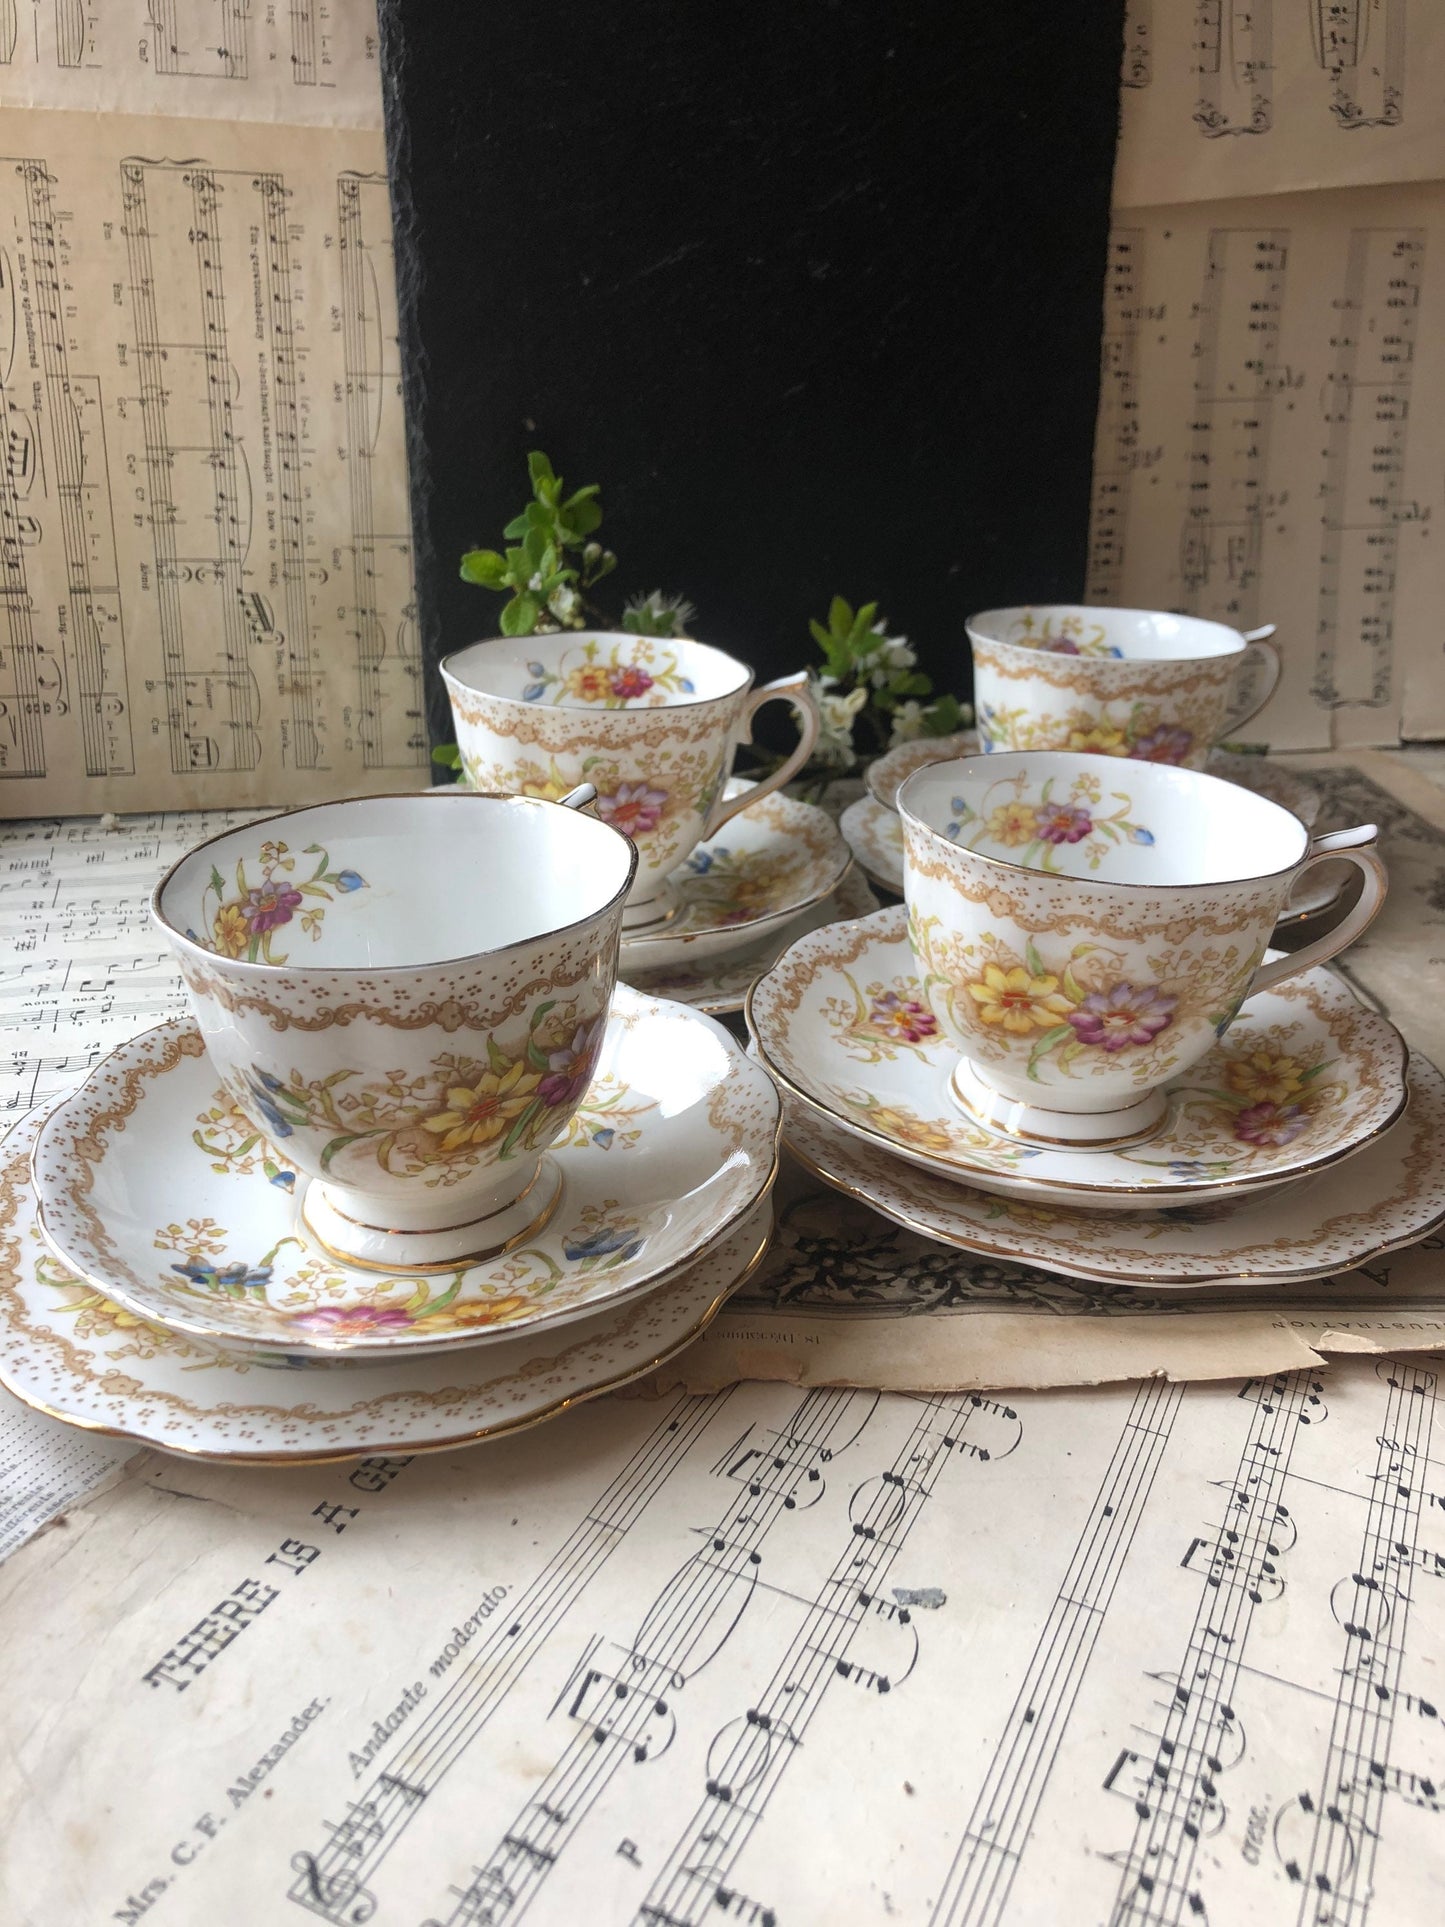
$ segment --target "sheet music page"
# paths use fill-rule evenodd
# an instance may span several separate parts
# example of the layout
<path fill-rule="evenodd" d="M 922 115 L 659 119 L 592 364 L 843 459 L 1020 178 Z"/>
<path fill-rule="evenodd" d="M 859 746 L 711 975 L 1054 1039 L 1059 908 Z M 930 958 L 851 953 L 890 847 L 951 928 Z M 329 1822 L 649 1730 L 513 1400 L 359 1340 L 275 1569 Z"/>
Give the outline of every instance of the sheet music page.
<path fill-rule="evenodd" d="M 147 1459 L 0 1570 L 0 1625 L 15 1678 L 45 1681 L 43 1707 L 19 1692 L 1 1702 L 4 1917 L 11 1922 L 288 1920 L 426 1927 L 598 1919 L 652 1927 L 897 1922 L 927 1927 L 1212 1921 L 1239 1927 L 1421 1927 L 1437 1918 L 1445 1757 L 1437 1662 L 1445 1628 L 1438 1362 L 1379 1360 L 1224 1384 L 934 1398 L 754 1385 L 656 1404 L 610 1400 L 468 1454 L 259 1473 Z"/>
<path fill-rule="evenodd" d="M 1417 0 L 1363 0 L 1287 8 L 1275 0 L 1237 6 L 1133 0 L 1126 49 L 1113 233 L 1110 240 L 1087 596 L 1098 602 L 1176 609 L 1250 628 L 1274 622 L 1286 672 L 1269 705 L 1239 733 L 1278 748 L 1384 744 L 1445 734 L 1445 655 L 1436 614 L 1445 582 L 1437 534 L 1445 460 L 1442 263 L 1445 259 L 1445 15 Z"/>
<path fill-rule="evenodd" d="M 1433 0 L 1140 0 L 1127 0 L 1116 203 L 1121 208 L 1445 177 L 1445 130 L 1439 109 L 1445 94 L 1445 18 Z"/>
<path fill-rule="evenodd" d="M 79 65 L 56 65 L 50 41 L 29 31 L 47 9 L 24 8 L 9 74 L 0 75 L 0 762 L 0 816 L 283 803 L 426 784 L 428 764 L 415 619 L 389 195 L 380 127 L 373 10 L 300 3 L 289 11 L 159 0 L 126 40 L 115 12 L 74 4 L 87 22 Z M 309 21 L 316 37 L 314 85 L 295 52 Z M 71 20 L 70 0 L 55 0 L 54 22 Z"/>

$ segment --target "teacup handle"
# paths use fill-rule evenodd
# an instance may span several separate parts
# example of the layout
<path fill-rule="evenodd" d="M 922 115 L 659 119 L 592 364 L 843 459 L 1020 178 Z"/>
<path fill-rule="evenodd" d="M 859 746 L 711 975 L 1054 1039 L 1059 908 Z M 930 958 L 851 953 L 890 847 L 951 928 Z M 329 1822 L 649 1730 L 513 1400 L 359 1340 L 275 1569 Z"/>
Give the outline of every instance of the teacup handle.
<path fill-rule="evenodd" d="M 1292 880 L 1291 889 L 1317 862 L 1341 859 L 1352 863 L 1361 871 L 1365 885 L 1358 901 L 1338 925 L 1296 953 L 1262 964 L 1252 977 L 1247 998 L 1342 952 L 1368 927 L 1382 906 L 1388 887 L 1387 871 L 1374 846 L 1377 833 L 1376 825 L 1367 825 L 1318 836 L 1312 840 L 1309 855 Z"/>
<path fill-rule="evenodd" d="M 703 840 L 711 837 L 733 816 L 786 784 L 810 758 L 819 734 L 820 719 L 807 672 L 802 672 L 774 680 L 752 691 L 744 705 L 734 745 L 751 739 L 752 720 L 761 706 L 773 700 L 787 700 L 793 708 L 801 734 L 799 744 L 778 770 L 735 798 L 725 800 L 721 789 L 703 831 Z"/>
<path fill-rule="evenodd" d="M 598 793 L 594 785 L 589 782 L 584 782 L 571 790 L 557 800 L 561 807 L 579 811 L 585 810 L 596 802 Z"/>
<path fill-rule="evenodd" d="M 1282 661 L 1278 650 L 1269 639 L 1275 632 L 1275 625 L 1270 624 L 1243 634 L 1247 646 L 1240 658 L 1235 674 L 1237 680 L 1251 661 L 1257 664 L 1262 690 L 1255 700 L 1236 703 L 1227 712 L 1222 728 L 1225 738 L 1231 737 L 1234 731 L 1261 711 L 1273 694 L 1282 673 Z"/>

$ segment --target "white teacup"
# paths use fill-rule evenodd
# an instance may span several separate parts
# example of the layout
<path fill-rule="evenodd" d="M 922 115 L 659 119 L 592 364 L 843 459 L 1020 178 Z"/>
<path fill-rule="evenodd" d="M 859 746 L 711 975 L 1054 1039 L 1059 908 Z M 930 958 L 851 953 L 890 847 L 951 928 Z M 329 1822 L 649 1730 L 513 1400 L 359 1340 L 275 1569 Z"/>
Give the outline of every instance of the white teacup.
<path fill-rule="evenodd" d="M 505 1249 L 545 1223 L 559 1196 L 560 1177 L 544 1150 L 566 1129 L 593 1075 L 615 981 L 622 912 L 637 860 L 630 842 L 611 827 L 552 802 L 442 791 L 351 800 L 290 811 L 213 838 L 179 860 L 154 892 L 152 916 L 176 953 L 208 1052 L 227 1091 L 248 1119 L 310 1183 L 301 1205 L 305 1226 L 328 1253 L 367 1267 L 425 1272 Z"/>
<path fill-rule="evenodd" d="M 638 849 L 638 871 L 623 925 L 628 933 L 670 921 L 677 905 L 667 877 L 738 811 L 785 784 L 807 762 L 818 734 L 818 716 L 805 673 L 753 688 L 751 670 L 716 648 L 691 640 L 646 638 L 626 633 L 569 633 L 477 642 L 442 662 L 464 768 L 474 788 L 555 798 L 586 782 L 597 787 L 597 815 L 631 837 Z M 795 709 L 802 737 L 796 749 L 777 771 L 738 798 L 722 800 L 737 745 L 746 740 L 754 713 L 770 700 L 788 701 Z"/>
<path fill-rule="evenodd" d="M 1154 611 L 1053 605 L 995 610 L 972 616 L 966 625 L 974 662 L 974 697 L 981 750 L 1070 750 L 1203 769 L 1212 747 L 1262 709 L 1277 684 L 1281 665 L 1268 627 L 1243 634 L 1217 622 Z"/>
<path fill-rule="evenodd" d="M 1037 1142 L 1117 1147 L 1148 1135 L 1164 1116 L 1163 1083 L 1203 1058 L 1249 996 L 1336 955 L 1364 930 L 1383 903 L 1387 880 L 1370 825 L 1313 839 L 1292 813 L 1234 784 L 1192 771 L 1058 752 L 1014 752 L 933 765 L 910 776 L 899 793 L 910 938 L 929 1007 L 963 1058 L 952 1087 L 964 1109 L 991 1128 Z M 1292 956 L 1261 962 L 1280 911 L 1304 870 L 1342 858 L 1363 872 L 1364 893 L 1336 928 Z"/>

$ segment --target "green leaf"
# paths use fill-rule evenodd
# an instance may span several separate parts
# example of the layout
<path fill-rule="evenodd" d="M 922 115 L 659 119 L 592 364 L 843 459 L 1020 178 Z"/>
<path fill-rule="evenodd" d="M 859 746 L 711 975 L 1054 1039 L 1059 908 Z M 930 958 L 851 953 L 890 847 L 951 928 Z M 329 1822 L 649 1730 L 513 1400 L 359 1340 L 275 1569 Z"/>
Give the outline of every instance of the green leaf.
<path fill-rule="evenodd" d="M 926 711 L 923 719 L 925 734 L 937 737 L 956 733 L 962 726 L 962 708 L 956 696 L 947 693 L 937 699 Z"/>
<path fill-rule="evenodd" d="M 343 1134 L 330 1141 L 321 1154 L 320 1165 L 323 1170 L 328 1170 L 335 1155 L 352 1143 L 362 1134 Z"/>
<path fill-rule="evenodd" d="M 511 541 L 520 540 L 526 532 L 528 525 L 527 514 L 525 510 L 507 524 L 503 531 L 504 539 Z"/>
<path fill-rule="evenodd" d="M 501 632 L 507 636 L 521 636 L 533 634 L 542 606 L 537 596 L 530 592 L 521 592 L 503 607 L 500 619 Z"/>
<path fill-rule="evenodd" d="M 492 550 L 481 549 L 468 552 L 461 558 L 460 577 L 465 581 L 493 589 L 500 589 L 506 587 L 507 567 L 504 557 Z"/>
<path fill-rule="evenodd" d="M 546 454 L 541 451 L 531 451 L 528 456 L 528 468 L 530 481 L 534 489 L 539 489 L 547 483 L 555 483 L 557 479 L 551 463 Z"/>
<path fill-rule="evenodd" d="M 515 1121 L 503 1141 L 498 1153 L 499 1159 L 506 1159 L 530 1127 L 543 1107 L 538 1099 L 534 1099 Z"/>
<path fill-rule="evenodd" d="M 441 767 L 460 771 L 462 765 L 462 759 L 458 744 L 445 744 L 433 747 L 431 754 L 431 761 Z"/>
<path fill-rule="evenodd" d="M 213 863 L 210 878 L 210 888 L 220 899 L 224 899 L 224 881 L 218 869 Z"/>
<path fill-rule="evenodd" d="M 851 606 L 841 597 L 835 595 L 830 603 L 828 621 L 829 630 L 836 636 L 848 636 L 853 628 L 854 616 Z"/>
<path fill-rule="evenodd" d="M 577 503 L 575 508 L 570 505 L 564 505 L 563 514 L 566 527 L 580 539 L 589 535 L 601 524 L 603 517 L 601 509 L 596 502 L 588 500 Z"/>
<path fill-rule="evenodd" d="M 510 1061 L 500 1049 L 492 1036 L 488 1034 L 487 1043 L 487 1052 L 489 1068 L 495 1074 L 502 1077 L 510 1067 Z"/>
<path fill-rule="evenodd" d="M 1031 976 L 1037 978 L 1047 975 L 1040 955 L 1032 939 L 1026 944 L 1025 957 L 1025 962 Z"/>
<path fill-rule="evenodd" d="M 1075 1034 L 1072 1026 L 1066 1023 L 1055 1027 L 1044 1033 L 1036 1040 L 1031 1052 L 1027 1069 L 1028 1076 L 1037 1082 L 1037 1072 L 1036 1068 L 1038 1061 L 1066 1040 L 1074 1038 Z"/>

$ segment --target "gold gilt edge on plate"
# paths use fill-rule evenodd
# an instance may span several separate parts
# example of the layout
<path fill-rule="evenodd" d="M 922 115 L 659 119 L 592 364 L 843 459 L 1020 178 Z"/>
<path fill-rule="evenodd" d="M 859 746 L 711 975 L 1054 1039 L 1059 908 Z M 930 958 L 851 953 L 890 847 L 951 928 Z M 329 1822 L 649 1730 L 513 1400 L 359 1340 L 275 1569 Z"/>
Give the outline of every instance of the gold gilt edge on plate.
<path fill-rule="evenodd" d="M 1409 1046 L 1394 1023 L 1356 1001 L 1336 1013 L 1347 1021 L 1353 1017 L 1387 1025 L 1398 1053 L 1399 1100 L 1390 1113 L 1366 1135 L 1304 1167 L 1212 1179 L 1195 1184 L 1123 1186 L 1070 1182 L 1069 1191 L 1186 1200 L 1195 1193 L 1270 1188 L 1306 1175 L 1313 1176 L 1359 1152 L 1398 1123 L 1410 1103 Z M 769 979 L 778 978 L 774 990 L 783 1019 L 795 1016 L 820 959 L 796 960 L 786 969 L 786 956 L 750 988 L 744 1005 L 747 1027 L 761 1061 L 789 1095 L 830 1128 L 874 1144 L 896 1156 L 901 1150 L 896 1142 L 861 1122 L 835 1113 L 795 1081 L 793 1073 L 779 1065 L 760 1032 L 755 1016 L 754 999 Z M 877 928 L 849 936 L 839 949 L 820 960 L 840 969 L 857 961 L 872 940 L 896 940 L 894 933 Z M 1320 987 L 1304 982 L 1295 986 L 1314 1016 L 1324 1023 L 1328 1001 Z M 983 1166 L 983 1174 L 999 1177 L 1009 1191 L 1017 1188 L 1008 1175 Z M 1384 1076 L 1370 1060 L 1372 1091 L 1383 1088 Z M 876 914 L 879 925 L 884 917 L 902 918 L 902 910 L 896 907 Z M 975 1167 L 959 1165 L 956 1170 L 962 1174 Z M 1025 1181 L 1037 1186 L 1041 1181 L 1034 1176 Z"/>
<path fill-rule="evenodd" d="M 1132 1286 L 1176 1287 L 1251 1280 L 1271 1286 L 1310 1282 L 1339 1270 L 1350 1270 L 1385 1254 L 1413 1246 L 1445 1226 L 1445 1208 L 1406 1236 L 1387 1240 L 1347 1259 L 1297 1271 L 1259 1273 L 1210 1271 L 1192 1274 L 1105 1271 L 1070 1258 L 1073 1269 L 1064 1274 L 1095 1283 Z M 812 1154 L 805 1152 L 785 1130 L 785 1146 L 797 1162 L 832 1189 L 861 1201 L 899 1225 L 926 1238 L 1008 1263 L 1048 1270 L 1048 1262 L 984 1240 L 983 1234 L 970 1229 L 967 1243 L 945 1237 L 910 1215 L 907 1205 L 883 1205 L 851 1179 L 827 1170 Z M 1436 1154 L 1428 1134 L 1423 1134 L 1404 1162 L 1402 1174 L 1410 1191 Z M 1363 1217 L 1359 1211 L 1346 1211 L 1323 1221 L 1317 1228 L 1317 1236 L 1340 1232 L 1341 1228 Z M 1250 1248 L 1257 1253 L 1295 1247 L 1298 1239 L 1287 1236 Z"/>
<path fill-rule="evenodd" d="M 149 1078 L 166 1076 L 183 1059 L 204 1056 L 204 1042 L 188 1018 L 170 1019 L 127 1040 L 128 1047 L 172 1029 L 174 1033 L 161 1043 L 162 1056 L 130 1065 L 123 1075 L 122 1095 L 113 1106 L 95 1113 L 85 1134 L 74 1137 L 78 1168 L 71 1202 L 96 1247 L 127 1283 L 119 1286 L 114 1277 L 101 1280 L 59 1249 L 49 1231 L 38 1198 L 35 1211 L 44 1237 L 62 1264 L 87 1285 L 146 1321 L 156 1322 L 157 1312 L 145 1300 L 143 1284 L 122 1260 L 89 1199 L 97 1162 L 105 1153 L 99 1134 L 122 1128 L 140 1100 L 141 1088 Z M 767 1175 L 754 1197 L 736 1209 L 712 1236 L 724 1237 L 771 1194 L 779 1172 L 783 1123 L 780 1102 L 771 1132 Z M 349 1361 L 359 1366 L 383 1363 L 388 1355 L 352 1347 L 331 1346 L 314 1338 L 304 1346 L 292 1341 L 288 1348 L 314 1356 L 318 1363 Z M 640 1281 L 611 1300 L 619 1309 L 636 1297 L 640 1304 L 682 1270 L 706 1254 L 700 1249 L 651 1280 Z M 709 1124 L 721 1137 L 734 1092 L 726 1079 L 713 1090 L 706 1107 Z M 49 1110 L 40 1128 L 87 1089 L 112 1062 L 113 1052 Z M 168 1328 L 210 1344 L 205 1323 L 172 1318 Z M 746 1136 L 746 1119 L 730 1123 L 729 1155 L 742 1149 Z M 544 1330 L 558 1321 L 543 1317 L 512 1328 Z M 405 1361 L 409 1348 L 397 1347 L 394 1357 Z M 597 1315 L 609 1309 L 605 1299 L 594 1308 Z M 621 1019 L 629 1028 L 635 1014 Z M 470 1348 L 459 1338 L 458 1351 Z"/>
<path fill-rule="evenodd" d="M 0 1384 L 33 1410 L 83 1430 L 209 1462 L 266 1465 L 315 1465 L 340 1462 L 397 1447 L 416 1453 L 444 1451 L 522 1431 L 631 1382 L 675 1357 L 707 1329 L 728 1299 L 757 1272 L 773 1238 L 771 1219 L 751 1257 L 676 1343 L 609 1380 L 559 1398 L 539 1412 L 416 1445 L 397 1440 L 386 1446 L 378 1442 L 316 1454 L 207 1451 L 167 1441 L 163 1443 L 131 1430 L 73 1416 L 46 1403 L 13 1381 L 0 1351 Z M 29 1184 L 29 1151 L 11 1151 L 8 1165 L 0 1173 L 0 1303 L 10 1329 L 58 1355 L 72 1375 L 112 1396 L 134 1396 L 204 1423 L 206 1415 L 179 1394 L 145 1387 L 128 1373 L 95 1370 L 88 1355 L 61 1332 L 33 1323 L 25 1313 L 19 1286 L 21 1255 L 17 1221 Z M 320 1412 L 311 1404 L 286 1407 L 270 1404 L 228 1405 L 218 1408 L 225 1416 L 335 1425 L 358 1416 L 378 1417 L 383 1408 L 403 1399 L 430 1406 L 456 1401 L 458 1387 L 448 1386 L 431 1393 L 405 1389 L 381 1395 L 337 1412 Z M 582 1341 L 555 1355 L 530 1359 L 498 1384 L 512 1383 L 565 1367 L 567 1360 L 589 1340 Z M 645 1310 L 649 1294 L 644 1294 L 611 1336 L 624 1337 Z"/>

